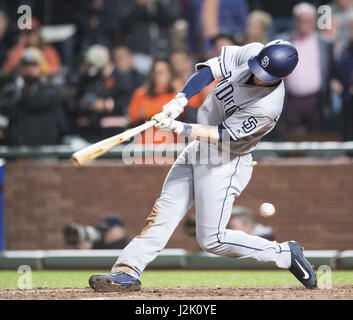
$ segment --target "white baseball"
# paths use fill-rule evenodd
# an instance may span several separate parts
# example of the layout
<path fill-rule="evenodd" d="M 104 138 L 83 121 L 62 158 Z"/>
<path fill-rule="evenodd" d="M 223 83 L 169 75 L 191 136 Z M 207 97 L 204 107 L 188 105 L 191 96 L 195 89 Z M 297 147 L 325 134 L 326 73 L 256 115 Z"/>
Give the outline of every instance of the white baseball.
<path fill-rule="evenodd" d="M 264 217 L 268 217 L 273 216 L 276 210 L 274 205 L 270 203 L 262 203 L 260 207 L 260 214 Z"/>

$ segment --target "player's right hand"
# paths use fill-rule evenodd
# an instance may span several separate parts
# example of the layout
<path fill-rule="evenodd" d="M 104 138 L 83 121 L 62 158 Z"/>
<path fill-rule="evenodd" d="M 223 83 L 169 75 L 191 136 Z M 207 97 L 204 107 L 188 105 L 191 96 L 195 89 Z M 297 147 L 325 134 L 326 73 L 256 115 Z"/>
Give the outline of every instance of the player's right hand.
<path fill-rule="evenodd" d="M 163 107 L 163 111 L 169 118 L 174 119 L 178 117 L 183 111 L 188 102 L 187 98 L 186 98 L 184 93 L 178 93 L 175 98 L 165 105 Z"/>
<path fill-rule="evenodd" d="M 156 128 L 160 130 L 165 130 L 180 134 L 183 128 L 183 123 L 172 119 L 169 116 L 168 117 L 164 111 L 153 116 L 152 119 L 158 122 L 153 126 Z"/>
<path fill-rule="evenodd" d="M 164 119 L 169 118 L 165 112 L 161 112 L 159 113 L 154 115 L 151 119 L 151 120 L 155 120 L 157 123 L 155 125 L 156 128 L 160 122 L 161 123 Z"/>

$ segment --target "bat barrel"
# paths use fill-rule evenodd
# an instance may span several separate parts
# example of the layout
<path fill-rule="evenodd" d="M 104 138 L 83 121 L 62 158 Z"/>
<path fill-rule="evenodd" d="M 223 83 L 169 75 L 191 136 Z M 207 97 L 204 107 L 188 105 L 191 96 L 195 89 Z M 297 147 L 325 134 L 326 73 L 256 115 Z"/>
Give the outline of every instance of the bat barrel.
<path fill-rule="evenodd" d="M 72 159 L 73 163 L 77 166 L 81 166 L 89 161 L 94 159 L 105 153 L 119 144 L 123 142 L 128 140 L 139 133 L 152 127 L 156 122 L 155 120 L 151 120 L 141 125 L 114 136 L 98 142 L 76 152 L 72 155 Z"/>
<path fill-rule="evenodd" d="M 72 155 L 72 159 L 71 159 L 75 166 L 80 166 L 81 164 L 78 157 L 74 154 Z"/>

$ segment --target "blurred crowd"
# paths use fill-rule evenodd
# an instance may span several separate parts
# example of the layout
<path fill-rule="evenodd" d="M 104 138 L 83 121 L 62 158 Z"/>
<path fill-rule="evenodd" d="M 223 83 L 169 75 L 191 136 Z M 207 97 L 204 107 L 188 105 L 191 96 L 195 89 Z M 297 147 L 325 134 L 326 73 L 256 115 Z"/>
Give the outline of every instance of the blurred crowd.
<path fill-rule="evenodd" d="M 242 45 L 256 41 L 264 44 L 278 38 L 291 41 L 298 50 L 300 59 L 297 68 L 286 80 L 287 94 L 284 111 L 277 127 L 266 139 L 274 141 L 333 140 L 353 140 L 353 0 L 314 1 L 310 2 L 272 0 L 266 1 L 226 0 L 0 0 L 0 143 L 4 145 L 51 145 L 69 143 L 73 136 L 91 142 L 111 136 L 150 119 L 156 113 L 160 112 L 163 105 L 173 98 L 194 71 L 194 64 L 220 54 L 223 45 Z M 212 88 L 212 84 L 199 94 L 191 99 L 180 119 L 187 122 L 196 122 L 197 111 Z M 17 11 L 20 4 L 32 7 L 32 29 L 19 29 L 18 22 L 20 15 Z M 325 4 L 330 5 L 333 20 L 327 18 L 323 28 L 318 27 L 319 12 L 318 7 Z"/>

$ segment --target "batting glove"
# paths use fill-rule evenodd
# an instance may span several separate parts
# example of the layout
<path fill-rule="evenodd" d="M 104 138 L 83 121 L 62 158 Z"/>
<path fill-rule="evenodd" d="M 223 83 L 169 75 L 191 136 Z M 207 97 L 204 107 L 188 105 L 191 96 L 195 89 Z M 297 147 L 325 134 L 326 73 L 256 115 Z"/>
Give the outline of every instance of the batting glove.
<path fill-rule="evenodd" d="M 155 120 L 157 123 L 157 124 L 163 120 L 163 119 L 168 118 L 167 114 L 163 112 L 161 112 L 159 113 L 154 115 L 151 119 L 151 120 Z"/>
<path fill-rule="evenodd" d="M 156 128 L 162 130 L 170 131 L 175 133 L 177 134 L 181 134 L 184 130 L 184 123 L 182 122 L 171 119 L 168 117 L 164 117 L 157 123 L 155 125 Z"/>
<path fill-rule="evenodd" d="M 187 98 L 186 98 L 184 93 L 178 93 L 175 98 L 165 105 L 163 107 L 163 111 L 169 118 L 174 119 L 178 117 L 183 111 L 188 102 Z"/>

